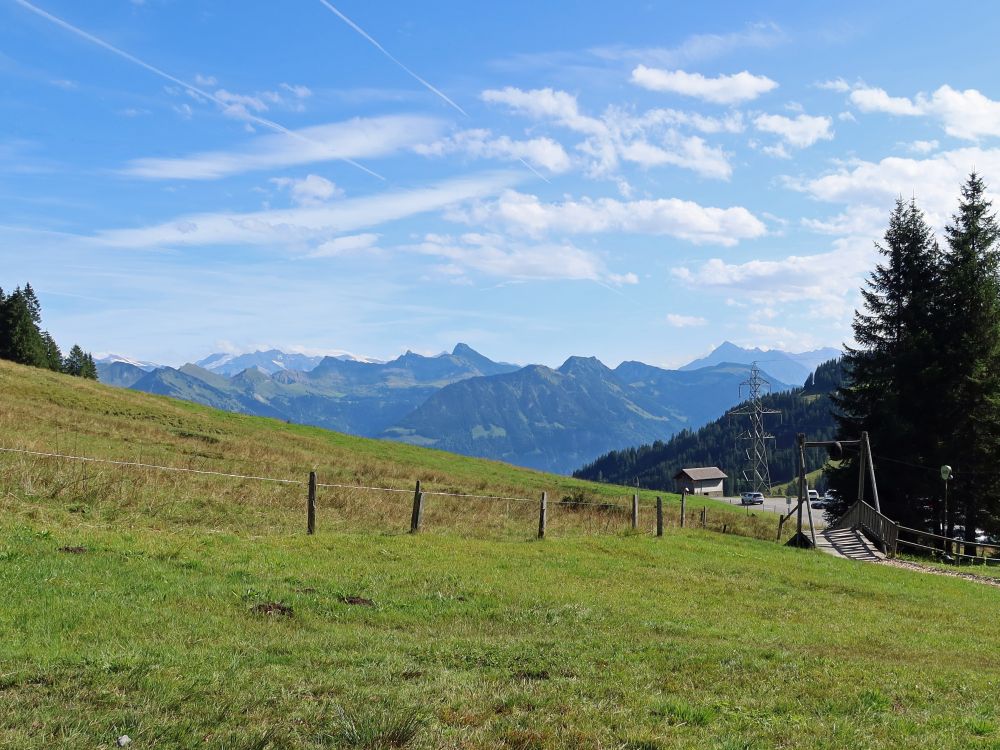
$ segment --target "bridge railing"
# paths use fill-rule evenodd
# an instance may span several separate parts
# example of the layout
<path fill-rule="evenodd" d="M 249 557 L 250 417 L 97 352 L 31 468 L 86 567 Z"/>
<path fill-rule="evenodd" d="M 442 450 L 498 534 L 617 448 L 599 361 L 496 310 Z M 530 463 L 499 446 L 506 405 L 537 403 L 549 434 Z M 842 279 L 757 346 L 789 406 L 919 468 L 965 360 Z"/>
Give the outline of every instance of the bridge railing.
<path fill-rule="evenodd" d="M 882 545 L 888 557 L 894 557 L 896 553 L 899 525 L 863 501 L 858 500 L 848 510 L 828 528 L 833 529 L 859 529 L 874 540 Z"/>

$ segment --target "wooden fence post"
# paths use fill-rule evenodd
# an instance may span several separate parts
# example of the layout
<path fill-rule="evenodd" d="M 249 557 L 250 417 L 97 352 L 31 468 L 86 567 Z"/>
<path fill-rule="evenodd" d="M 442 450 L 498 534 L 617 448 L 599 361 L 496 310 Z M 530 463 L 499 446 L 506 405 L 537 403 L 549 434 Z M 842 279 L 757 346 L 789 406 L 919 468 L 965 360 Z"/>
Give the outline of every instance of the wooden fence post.
<path fill-rule="evenodd" d="M 422 514 L 422 506 L 423 494 L 420 489 L 421 485 L 419 480 L 417 480 L 414 494 L 410 533 L 416 533 L 419 531 Z"/>
<path fill-rule="evenodd" d="M 311 535 L 315 533 L 316 502 L 317 482 L 317 476 L 315 471 L 311 471 L 309 475 L 308 488 L 307 515 L 307 533 Z"/>
<path fill-rule="evenodd" d="M 638 493 L 634 493 L 632 500 L 631 527 L 634 531 L 638 529 L 638 508 L 639 498 Z"/>
<path fill-rule="evenodd" d="M 656 534 L 659 538 L 663 536 L 663 505 L 661 497 L 657 496 L 656 499 Z"/>
<path fill-rule="evenodd" d="M 681 493 L 680 520 L 680 527 L 683 528 L 685 527 L 686 505 L 686 494 L 684 490 L 683 489 Z"/>
<path fill-rule="evenodd" d="M 707 528 L 707 517 L 708 519 L 707 507 L 703 508 L 702 515 L 702 526 L 703 528 Z"/>
<path fill-rule="evenodd" d="M 538 536 L 539 539 L 544 539 L 545 535 L 547 518 L 547 492 L 543 492 L 541 497 L 539 513 Z"/>

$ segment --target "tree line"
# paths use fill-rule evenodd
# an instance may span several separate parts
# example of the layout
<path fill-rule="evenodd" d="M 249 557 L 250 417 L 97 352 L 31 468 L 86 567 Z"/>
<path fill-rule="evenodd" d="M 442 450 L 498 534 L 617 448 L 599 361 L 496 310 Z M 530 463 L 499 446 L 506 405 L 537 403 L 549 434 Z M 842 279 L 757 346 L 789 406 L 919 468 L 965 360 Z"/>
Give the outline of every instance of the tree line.
<path fill-rule="evenodd" d="M 845 381 L 833 398 L 839 437 L 846 440 L 868 431 L 873 452 L 882 512 L 900 523 L 974 541 L 978 532 L 1000 532 L 1000 254 L 1000 230 L 982 178 L 973 172 L 961 188 L 958 208 L 945 228 L 942 247 L 915 200 L 898 200 L 890 216 L 883 243 L 875 244 L 881 258 L 862 289 L 863 304 L 852 321 L 855 343 L 844 355 Z M 857 495 L 857 455 L 848 454 L 845 461 L 826 473 L 845 501 Z M 953 473 L 948 504 L 940 473 L 942 465 L 951 465 Z"/>
<path fill-rule="evenodd" d="M 577 478 L 631 485 L 637 480 L 643 488 L 674 491 L 673 476 L 682 468 L 716 466 L 729 476 L 724 490 L 731 496 L 750 488 L 742 477 L 746 462 L 745 451 L 749 446 L 739 437 L 746 429 L 745 418 L 723 416 L 697 430 L 684 430 L 665 441 L 609 452 L 574 473 Z M 773 486 L 791 480 L 797 473 L 796 434 L 805 431 L 813 440 L 833 439 L 837 426 L 831 414 L 831 395 L 841 384 L 842 373 L 839 360 L 832 360 L 819 366 L 801 387 L 785 392 L 764 395 L 762 399 L 765 408 L 777 410 L 781 414 L 767 418 L 766 427 L 776 438 L 769 442 L 769 464 Z M 827 458 L 814 452 L 807 457 L 809 471 L 822 468 Z"/>
<path fill-rule="evenodd" d="M 6 295 L 0 287 L 0 358 L 31 366 L 38 367 L 90 379 L 97 379 L 97 370 L 92 355 L 75 344 L 65 358 L 52 335 L 41 327 L 41 305 L 31 285 L 27 283 L 23 288 L 17 286 L 12 293 Z"/>

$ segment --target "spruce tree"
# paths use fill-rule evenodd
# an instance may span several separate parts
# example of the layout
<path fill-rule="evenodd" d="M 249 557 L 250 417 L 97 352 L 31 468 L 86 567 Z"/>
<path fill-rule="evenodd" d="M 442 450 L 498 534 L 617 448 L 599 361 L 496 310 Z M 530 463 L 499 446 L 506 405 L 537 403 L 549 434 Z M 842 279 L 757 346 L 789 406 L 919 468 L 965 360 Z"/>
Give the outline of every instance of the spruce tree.
<path fill-rule="evenodd" d="M 83 363 L 80 374 L 81 377 L 86 379 L 97 380 L 98 378 L 97 368 L 91 353 L 88 352 L 84 354 Z"/>
<path fill-rule="evenodd" d="M 74 376 L 82 376 L 83 374 L 86 362 L 86 356 L 80 345 L 74 344 L 64 361 L 63 368 L 64 373 Z"/>
<path fill-rule="evenodd" d="M 942 255 L 931 230 L 915 202 L 897 201 L 882 243 L 875 246 L 882 258 L 862 288 L 863 310 L 856 311 L 853 326 L 855 347 L 847 347 L 843 363 L 847 377 L 833 398 L 840 440 L 857 439 L 862 431 L 868 431 L 874 454 L 918 463 L 936 462 L 939 452 L 934 404 L 924 404 L 927 389 L 940 377 L 938 369 L 927 364 L 938 336 L 936 329 L 942 299 Z M 877 460 L 881 508 L 886 515 L 910 525 L 927 525 L 934 518 L 927 475 L 893 462 Z M 858 453 L 852 453 L 835 469 L 828 471 L 830 481 L 842 499 L 842 506 L 832 509 L 835 514 L 843 511 L 857 494 Z"/>
<path fill-rule="evenodd" d="M 63 361 L 61 352 L 57 344 L 54 339 L 48 331 L 42 331 L 42 338 L 46 356 L 46 366 L 51 370 L 58 372 L 62 370 Z"/>
<path fill-rule="evenodd" d="M 947 431 L 948 463 L 955 467 L 954 498 L 947 522 L 949 536 L 957 519 L 964 523 L 966 540 L 974 540 L 977 527 L 998 528 L 998 509 L 997 491 L 1000 487 L 996 460 L 1000 437 L 1000 245 L 1000 229 L 990 203 L 985 197 L 986 185 L 974 172 L 962 187 L 959 207 L 945 233 L 948 247 L 944 267 L 945 303 L 941 335 L 938 342 L 945 386 L 936 396 L 946 408 L 941 428 Z"/>
<path fill-rule="evenodd" d="M 0 310 L 0 358 L 11 360 L 23 364 L 42 367 L 48 366 L 44 342 L 36 321 L 40 319 L 40 307 L 33 291 L 28 284 L 25 289 L 16 288 L 13 293 L 6 297 Z"/>

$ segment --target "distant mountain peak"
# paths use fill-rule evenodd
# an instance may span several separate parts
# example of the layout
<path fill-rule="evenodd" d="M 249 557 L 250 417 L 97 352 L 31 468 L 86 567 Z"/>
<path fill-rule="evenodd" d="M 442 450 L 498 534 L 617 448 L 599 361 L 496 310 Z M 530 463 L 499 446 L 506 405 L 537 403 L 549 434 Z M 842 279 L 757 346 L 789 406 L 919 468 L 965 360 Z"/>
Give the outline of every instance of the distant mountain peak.
<path fill-rule="evenodd" d="M 582 356 L 570 356 L 565 361 L 558 369 L 561 374 L 592 373 L 602 374 L 611 373 L 611 370 L 595 356 L 586 357 Z"/>
<path fill-rule="evenodd" d="M 134 366 L 147 372 L 163 367 L 163 365 L 131 358 L 126 356 L 112 353 L 108 353 L 97 357 L 95 363 L 109 365 L 116 363 L 122 363 Z"/>
<path fill-rule="evenodd" d="M 793 384 L 801 384 L 822 363 L 841 356 L 841 352 L 837 349 L 829 347 L 799 353 L 787 352 L 777 349 L 764 350 L 758 347 L 752 348 L 742 347 L 729 341 L 725 341 L 706 356 L 695 360 L 678 369 L 688 371 L 728 363 L 746 365 L 757 362 L 764 371 L 786 383 Z"/>

